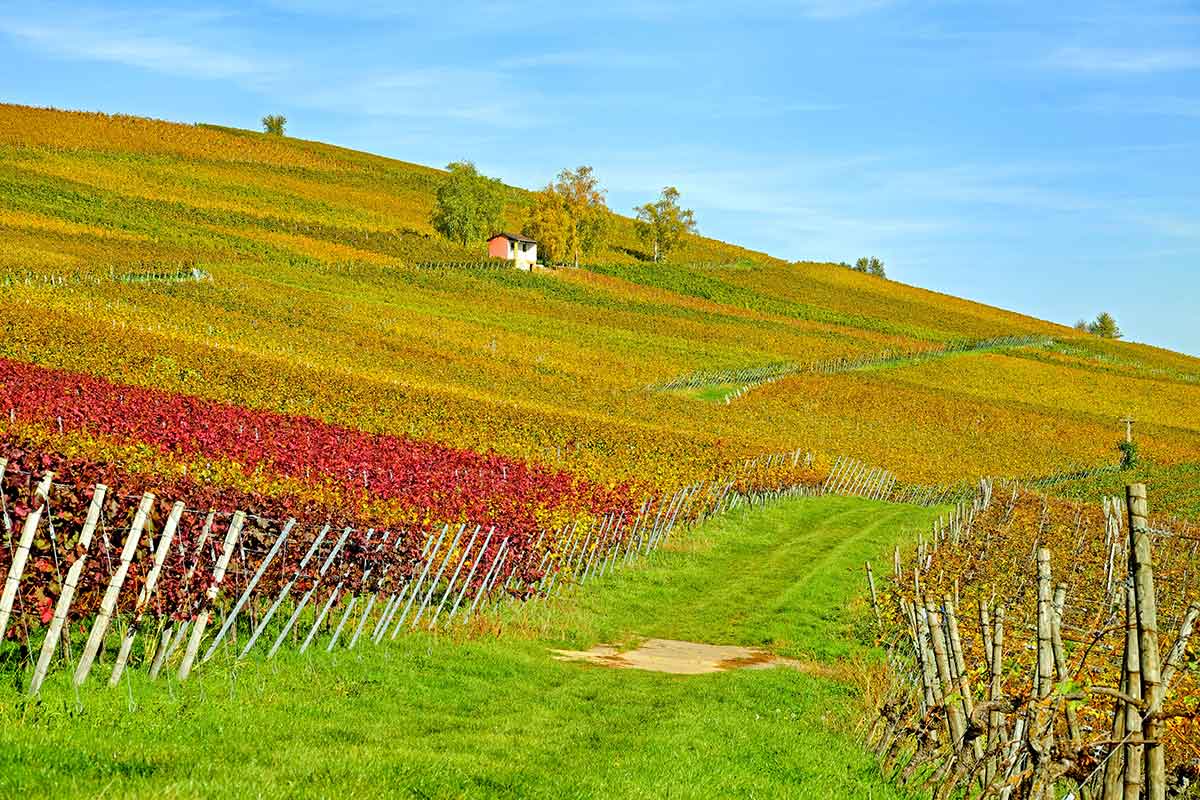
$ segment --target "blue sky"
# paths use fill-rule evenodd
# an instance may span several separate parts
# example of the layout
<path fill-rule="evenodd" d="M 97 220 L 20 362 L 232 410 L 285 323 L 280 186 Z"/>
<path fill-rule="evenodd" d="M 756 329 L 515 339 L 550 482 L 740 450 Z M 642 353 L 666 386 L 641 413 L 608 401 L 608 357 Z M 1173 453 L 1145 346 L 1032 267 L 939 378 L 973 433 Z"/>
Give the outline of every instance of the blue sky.
<path fill-rule="evenodd" d="M 704 233 L 792 259 L 843 260 L 878 254 L 898 280 L 1068 323 L 1109 309 L 1132 339 L 1200 354 L 1200 3 L 888 2 L 884 0 L 747 0 L 736 4 L 614 1 L 597 4 L 468 2 L 410 5 L 380 0 L 277 0 L 224 4 L 46 3 L 11 1 L 0 5 L 0 100 L 254 127 L 265 112 L 285 113 L 291 134 L 437 166 L 465 157 L 509 183 L 538 188 L 563 167 L 591 163 L 608 188 L 610 207 L 623 212 L 676 184 Z"/>

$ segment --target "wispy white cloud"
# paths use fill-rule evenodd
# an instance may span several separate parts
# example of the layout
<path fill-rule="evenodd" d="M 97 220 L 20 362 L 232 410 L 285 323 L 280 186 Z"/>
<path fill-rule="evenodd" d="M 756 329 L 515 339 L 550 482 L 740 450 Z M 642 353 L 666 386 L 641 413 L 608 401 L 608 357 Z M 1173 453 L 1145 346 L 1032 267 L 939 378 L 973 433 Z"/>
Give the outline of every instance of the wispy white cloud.
<path fill-rule="evenodd" d="M 1103 94 L 1090 96 L 1074 106 L 1073 110 L 1086 113 L 1109 114 L 1127 114 L 1195 118 L 1200 118 L 1200 98 L 1195 97 Z"/>
<path fill-rule="evenodd" d="M 791 100 L 777 97 L 743 94 L 743 95 L 723 97 L 720 103 L 695 103 L 691 106 L 699 115 L 714 119 L 732 120 L 743 119 L 748 120 L 792 114 L 804 114 L 840 111 L 846 108 L 844 104 L 818 101 Z"/>
<path fill-rule="evenodd" d="M 454 120 L 507 128 L 527 128 L 545 121 L 536 94 L 513 83 L 502 72 L 453 68 L 429 67 L 359 76 L 349 76 L 302 95 L 299 99 L 305 105 L 382 117 L 436 120 Z"/>
<path fill-rule="evenodd" d="M 562 3 L 557 0 L 493 0 L 485 3 L 469 2 L 448 2 L 433 8 L 412 6 L 387 0 L 359 0 L 350 4 L 339 0 L 266 0 L 271 5 L 291 13 L 349 19 L 372 19 L 440 16 L 454 19 L 460 29 L 473 29 L 500 21 L 531 20 L 542 27 L 568 20 L 682 20 L 700 18 L 727 18 L 732 12 L 727 3 L 704 0 L 615 0 L 595 4 Z M 898 0 L 747 0 L 738 5 L 736 12 L 740 17 L 806 18 L 824 20 L 849 18 L 877 12 L 897 4 Z"/>
<path fill-rule="evenodd" d="M 807 16 L 817 19 L 834 19 L 858 16 L 879 11 L 895 4 L 893 0 L 803 0 L 793 5 Z"/>
<path fill-rule="evenodd" d="M 959 215 L 904 206 L 885 197 L 879 202 L 862 202 L 863 183 L 874 185 L 871 176 L 886 167 L 887 157 L 877 154 L 815 156 L 798 154 L 773 160 L 759 158 L 744 152 L 681 148 L 669 153 L 622 153 L 596 162 L 596 167 L 610 188 L 610 200 L 620 212 L 656 194 L 661 185 L 674 185 L 682 192 L 684 204 L 696 210 L 702 233 L 733 241 L 750 241 L 772 252 L 818 259 L 844 260 L 865 247 L 884 255 L 902 242 L 910 245 L 976 230 L 979 221 Z"/>
<path fill-rule="evenodd" d="M 1095 210 L 1102 205 L 1098 200 L 1087 195 L 1059 187 L 1065 178 L 1089 170 L 1086 164 L 1059 161 L 1054 163 L 1026 163 L 1022 162 L 925 166 L 918 169 L 901 169 L 891 170 L 880 175 L 880 190 L 890 196 L 954 204 L 960 206 L 993 206 L 1061 213 L 1072 213 Z"/>
<path fill-rule="evenodd" d="M 43 53 L 73 61 L 105 61 L 172 76 L 228 81 L 246 88 L 269 92 L 274 99 L 299 106 L 380 118 L 462 122 L 497 128 L 524 129 L 545 118 L 547 105 L 500 69 L 433 67 L 376 71 L 365 65 L 325 68 L 299 62 L 290 62 L 238 36 L 236 15 L 204 12 L 166 11 L 151 13 L 89 10 L 51 21 L 44 15 L 29 15 L 19 19 L 0 17 L 0 35 L 7 35 Z"/>
<path fill-rule="evenodd" d="M 1154 232 L 1171 238 L 1200 241 L 1200 217 L 1189 218 L 1171 214 L 1142 214 L 1132 218 Z"/>
<path fill-rule="evenodd" d="M 594 49 L 577 49 L 545 52 L 514 56 L 503 59 L 498 64 L 499 68 L 514 70 L 555 67 L 648 68 L 662 63 L 663 58 L 655 53 Z"/>
<path fill-rule="evenodd" d="M 1046 62 L 1051 66 L 1078 72 L 1124 74 L 1143 74 L 1200 69 L 1200 49 L 1157 48 L 1151 49 L 1122 49 L 1079 46 L 1062 47 L 1051 53 Z"/>
<path fill-rule="evenodd" d="M 747 0 L 738 4 L 736 15 L 740 18 L 768 18 L 783 19 L 806 18 L 818 20 L 832 20 L 856 17 L 881 11 L 897 4 L 899 0 Z M 699 17 L 728 19 L 731 15 L 729 3 L 700 0 L 660 0 L 654 3 L 643 0 L 626 0 L 601 6 L 609 12 L 632 16 L 680 20 Z"/>
<path fill-rule="evenodd" d="M 110 62 L 177 76 L 210 79 L 239 79 L 264 80 L 282 73 L 287 68 L 281 60 L 248 55 L 201 41 L 203 30 L 227 17 L 218 14 L 180 12 L 171 15 L 91 12 L 81 12 L 59 17 L 52 22 L 0 18 L 0 32 L 41 51 L 67 59 Z"/>

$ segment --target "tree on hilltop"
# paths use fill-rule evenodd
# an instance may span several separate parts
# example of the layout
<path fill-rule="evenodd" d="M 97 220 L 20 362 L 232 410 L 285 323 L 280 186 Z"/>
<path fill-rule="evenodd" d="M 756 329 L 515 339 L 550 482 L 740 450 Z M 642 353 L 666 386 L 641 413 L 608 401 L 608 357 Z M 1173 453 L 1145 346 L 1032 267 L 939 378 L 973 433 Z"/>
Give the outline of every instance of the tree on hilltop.
<path fill-rule="evenodd" d="M 1102 312 L 1091 322 L 1085 324 L 1085 331 L 1101 338 L 1114 339 L 1119 339 L 1123 338 L 1123 333 L 1119 328 L 1114 317 L 1107 312 Z"/>
<path fill-rule="evenodd" d="M 463 245 L 483 239 L 499 227 L 503 206 L 503 186 L 499 180 L 482 175 L 470 160 L 447 164 L 449 176 L 437 190 L 435 206 L 430 219 L 434 229 L 448 239 Z"/>
<path fill-rule="evenodd" d="M 861 257 L 856 262 L 853 269 L 858 272 L 868 274 L 882 278 L 886 278 L 885 263 L 877 257 Z"/>
<path fill-rule="evenodd" d="M 607 191 L 601 188 L 591 166 L 582 166 L 573 171 L 565 169 L 560 172 L 554 187 L 555 192 L 563 198 L 571 221 L 572 234 L 570 240 L 570 248 L 575 266 L 579 265 L 581 256 L 593 253 L 602 241 L 608 227 L 609 215 L 605 196 Z"/>
<path fill-rule="evenodd" d="M 570 258 L 577 267 L 582 257 L 594 252 L 601 243 L 607 230 L 610 217 L 603 189 L 590 166 L 581 166 L 575 170 L 563 169 L 554 181 L 536 194 L 523 229 L 524 233 L 538 241 L 539 252 L 549 261 L 562 261 Z"/>
<path fill-rule="evenodd" d="M 639 237 L 652 247 L 655 263 L 665 258 L 679 245 L 685 233 L 696 233 L 696 225 L 693 210 L 680 208 L 678 201 L 680 194 L 676 187 L 668 186 L 663 189 L 658 201 L 645 204 L 634 209 L 636 214 L 636 229 Z"/>
<path fill-rule="evenodd" d="M 265 115 L 261 121 L 265 133 L 284 137 L 287 120 L 286 116 L 279 114 Z"/>

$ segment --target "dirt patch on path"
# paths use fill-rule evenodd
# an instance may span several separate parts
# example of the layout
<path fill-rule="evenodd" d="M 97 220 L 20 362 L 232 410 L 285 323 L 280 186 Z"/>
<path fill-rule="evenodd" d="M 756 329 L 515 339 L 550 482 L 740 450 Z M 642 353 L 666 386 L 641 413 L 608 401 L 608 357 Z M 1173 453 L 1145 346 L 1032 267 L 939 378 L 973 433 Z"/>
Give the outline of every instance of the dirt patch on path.
<path fill-rule="evenodd" d="M 759 669 L 786 667 L 812 673 L 824 674 L 831 671 L 828 666 L 778 657 L 766 651 L 740 646 L 716 645 L 665 639 L 648 639 L 635 649 L 623 651 L 614 646 L 601 644 L 585 651 L 551 650 L 556 660 L 589 663 L 615 668 L 627 668 L 683 675 L 705 674 L 736 669 Z"/>

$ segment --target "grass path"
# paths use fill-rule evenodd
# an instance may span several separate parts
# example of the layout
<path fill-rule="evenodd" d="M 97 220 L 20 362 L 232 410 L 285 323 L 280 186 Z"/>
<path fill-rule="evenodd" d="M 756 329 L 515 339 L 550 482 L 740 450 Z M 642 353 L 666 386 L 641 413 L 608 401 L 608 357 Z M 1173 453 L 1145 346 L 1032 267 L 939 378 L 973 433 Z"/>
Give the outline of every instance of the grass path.
<path fill-rule="evenodd" d="M 739 379 L 729 379 L 736 369 L 710 374 L 713 379 L 691 387 L 658 389 L 702 401 L 724 404 L 740 399 L 755 389 L 781 379 L 809 374 L 815 368 L 818 373 L 828 374 L 881 371 L 919 365 L 932 361 L 1054 345 L 1055 341 L 1047 337 L 1027 336 L 1004 340 L 982 340 L 963 346 L 948 345 L 940 349 L 890 355 L 864 356 L 857 360 L 853 358 L 844 363 L 837 361 L 820 364 L 797 364 L 760 367 L 758 376 Z M 706 374 L 701 372 L 675 378 L 681 380 Z"/>
<path fill-rule="evenodd" d="M 870 759 L 847 732 L 856 701 L 851 686 L 833 679 L 785 669 L 679 676 L 560 663 L 547 657 L 550 646 L 579 647 L 646 636 L 762 646 L 782 655 L 831 663 L 871 656 L 851 635 L 860 620 L 861 560 L 884 556 L 898 537 L 929 520 L 933 512 L 844 498 L 793 501 L 717 519 L 639 566 L 556 601 L 496 616 L 503 635 L 459 641 L 416 634 L 381 649 L 287 657 L 203 670 L 190 683 L 150 685 L 137 673 L 116 692 L 89 686 L 77 699 L 60 674 L 39 706 L 24 705 L 12 685 L 0 688 L 0 790 L 7 796 L 201 797 L 626 798 L 771 798 L 894 797 Z"/>

